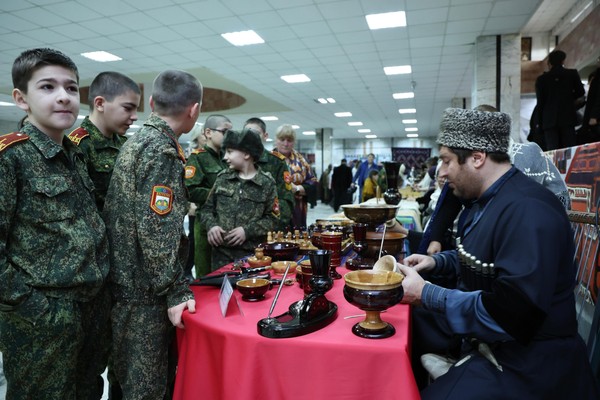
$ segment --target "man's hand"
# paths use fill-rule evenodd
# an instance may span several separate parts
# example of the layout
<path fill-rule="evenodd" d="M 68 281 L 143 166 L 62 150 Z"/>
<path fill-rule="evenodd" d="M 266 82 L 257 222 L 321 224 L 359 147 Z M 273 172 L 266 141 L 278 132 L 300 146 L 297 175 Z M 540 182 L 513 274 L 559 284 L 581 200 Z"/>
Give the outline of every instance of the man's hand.
<path fill-rule="evenodd" d="M 401 302 L 405 304 L 417 305 L 421 305 L 421 296 L 423 288 L 426 282 L 423 279 L 414 268 L 398 263 L 400 270 L 405 276 L 402 282 L 402 286 L 404 291 L 404 294 Z"/>
<path fill-rule="evenodd" d="M 224 239 L 229 245 L 234 246 L 239 246 L 243 244 L 246 240 L 245 230 L 241 227 L 236 227 L 225 235 Z"/>
<path fill-rule="evenodd" d="M 185 302 L 173 307 L 168 309 L 168 317 L 170 321 L 175 327 L 179 328 L 184 329 L 184 326 L 182 322 L 182 315 L 184 310 L 187 309 L 191 313 L 195 313 L 195 304 L 196 304 L 194 299 L 190 299 Z"/>
<path fill-rule="evenodd" d="M 208 241 L 211 246 L 216 247 L 220 246 L 223 242 L 223 235 L 227 232 L 224 230 L 219 226 L 216 226 L 212 228 L 207 232 L 207 237 Z"/>
<path fill-rule="evenodd" d="M 598 124 L 598 122 L 596 118 L 590 118 L 589 122 L 588 123 L 589 126 L 594 126 Z"/>
<path fill-rule="evenodd" d="M 441 252 L 442 248 L 441 243 L 437 241 L 431 241 L 427 249 L 427 254 L 430 255 L 436 254 L 440 252 Z"/>
<path fill-rule="evenodd" d="M 426 272 L 432 270 L 435 266 L 435 261 L 432 257 L 418 254 L 414 254 L 402 260 L 404 264 L 413 268 L 417 273 L 422 271 Z"/>

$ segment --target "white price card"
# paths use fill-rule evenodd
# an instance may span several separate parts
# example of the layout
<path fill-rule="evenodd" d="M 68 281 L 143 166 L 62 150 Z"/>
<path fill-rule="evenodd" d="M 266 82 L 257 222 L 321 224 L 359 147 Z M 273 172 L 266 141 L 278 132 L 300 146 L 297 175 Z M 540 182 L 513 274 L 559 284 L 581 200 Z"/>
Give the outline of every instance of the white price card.
<path fill-rule="evenodd" d="M 227 312 L 228 305 L 230 301 L 233 294 L 233 288 L 226 275 L 223 279 L 223 283 L 220 290 L 219 297 L 219 302 L 221 310 L 223 317 L 225 317 Z"/>

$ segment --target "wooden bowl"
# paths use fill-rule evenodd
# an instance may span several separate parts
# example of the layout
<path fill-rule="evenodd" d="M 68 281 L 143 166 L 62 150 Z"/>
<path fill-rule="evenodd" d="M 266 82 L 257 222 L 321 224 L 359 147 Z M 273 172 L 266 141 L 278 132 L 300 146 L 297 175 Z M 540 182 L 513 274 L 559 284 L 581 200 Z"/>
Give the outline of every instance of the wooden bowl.
<path fill-rule="evenodd" d="M 265 293 L 269 290 L 270 286 L 270 281 L 266 279 L 260 278 L 250 278 L 246 279 L 243 279 L 236 282 L 236 286 L 238 290 L 242 295 L 242 300 L 249 301 L 258 301 L 264 299 Z"/>
<path fill-rule="evenodd" d="M 274 274 L 281 275 L 283 275 L 288 265 L 290 265 L 288 273 L 288 275 L 293 274 L 296 272 L 297 263 L 293 261 L 276 261 L 271 263 L 272 271 L 273 269 Z"/>
<path fill-rule="evenodd" d="M 377 204 L 348 204 L 346 205 L 341 205 L 347 218 L 351 219 L 356 222 L 371 224 L 381 224 L 387 221 L 395 218 L 399 205 Z"/>
<path fill-rule="evenodd" d="M 299 251 L 299 245 L 295 243 L 287 242 L 275 242 L 271 243 L 262 243 L 258 246 L 264 248 L 264 255 L 271 257 L 272 261 L 294 261 Z"/>

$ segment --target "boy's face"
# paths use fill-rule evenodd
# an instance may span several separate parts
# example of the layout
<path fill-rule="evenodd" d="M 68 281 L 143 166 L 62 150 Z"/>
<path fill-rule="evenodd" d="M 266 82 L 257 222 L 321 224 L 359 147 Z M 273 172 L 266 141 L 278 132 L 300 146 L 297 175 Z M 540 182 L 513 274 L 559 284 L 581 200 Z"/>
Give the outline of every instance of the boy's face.
<path fill-rule="evenodd" d="M 71 70 L 61 66 L 49 65 L 40 68 L 34 72 L 28 83 L 26 94 L 18 89 L 13 89 L 13 97 L 17 106 L 27 112 L 29 122 L 46 134 L 52 136 L 58 136 L 63 134 L 64 130 L 70 128 L 74 123 L 78 115 L 80 103 L 79 98 L 79 89 L 75 73 Z"/>
<path fill-rule="evenodd" d="M 225 152 L 224 159 L 228 164 L 231 169 L 238 170 L 242 170 L 248 161 L 250 156 L 246 153 L 237 149 L 227 148 Z"/>
<path fill-rule="evenodd" d="M 251 123 L 249 123 L 244 126 L 244 129 L 249 129 L 253 130 L 257 132 L 261 135 L 262 140 L 265 141 L 268 139 L 268 133 L 263 131 L 262 131 L 261 127 L 257 124 Z"/>
<path fill-rule="evenodd" d="M 220 150 L 224 137 L 224 133 L 228 130 L 232 129 L 232 124 L 228 122 L 223 122 L 218 125 L 215 129 L 205 128 L 205 135 L 208 141 L 212 142 L 213 146 Z"/>
<path fill-rule="evenodd" d="M 101 97 L 97 98 L 95 105 L 96 111 L 102 110 L 102 117 L 104 124 L 104 128 L 108 131 L 104 133 L 124 135 L 130 127 L 138 118 L 137 111 L 140 101 L 140 95 L 132 91 L 127 92 L 115 97 L 112 101 L 108 101 Z"/>

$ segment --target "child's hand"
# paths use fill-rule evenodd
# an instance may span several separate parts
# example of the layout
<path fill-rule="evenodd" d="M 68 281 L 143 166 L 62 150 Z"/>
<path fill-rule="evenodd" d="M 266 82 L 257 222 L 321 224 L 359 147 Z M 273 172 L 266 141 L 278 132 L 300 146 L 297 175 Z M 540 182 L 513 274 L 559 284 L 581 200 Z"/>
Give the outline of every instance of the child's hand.
<path fill-rule="evenodd" d="M 227 241 L 229 245 L 234 246 L 238 246 L 243 244 L 246 240 L 245 232 L 243 228 L 242 227 L 239 227 L 235 228 L 229 232 L 224 236 L 224 240 Z"/>
<path fill-rule="evenodd" d="M 224 230 L 219 226 L 216 226 L 212 228 L 207 232 L 207 237 L 208 241 L 211 246 L 216 247 L 220 246 L 223 242 L 223 235 L 227 232 Z"/>

